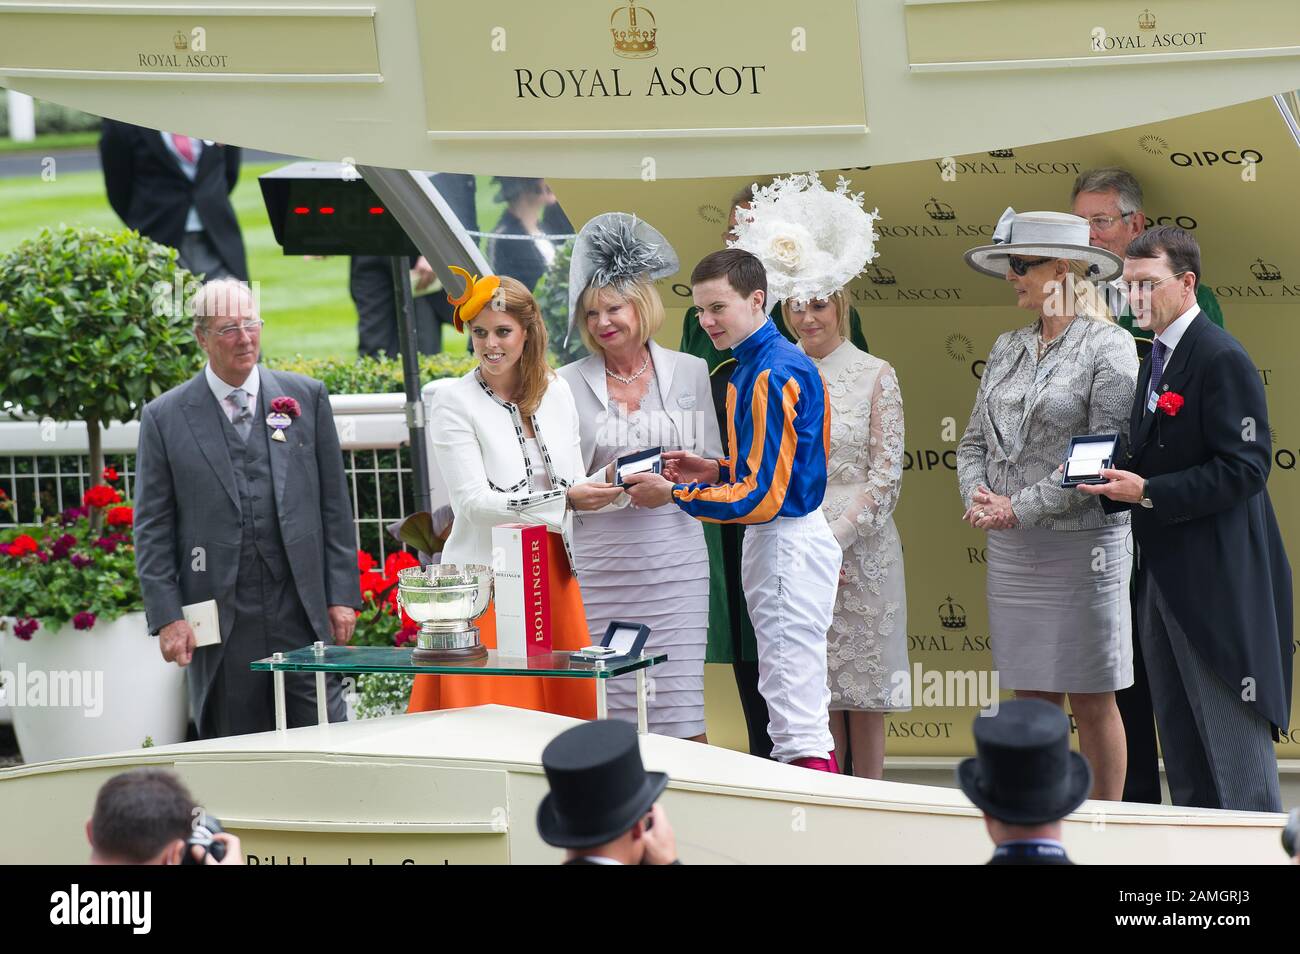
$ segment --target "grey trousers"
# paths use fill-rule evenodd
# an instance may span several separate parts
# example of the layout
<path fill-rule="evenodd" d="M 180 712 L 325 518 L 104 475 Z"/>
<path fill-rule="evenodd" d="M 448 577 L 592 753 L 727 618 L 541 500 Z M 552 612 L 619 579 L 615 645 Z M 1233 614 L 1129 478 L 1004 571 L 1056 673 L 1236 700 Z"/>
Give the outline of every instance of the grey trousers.
<path fill-rule="evenodd" d="M 1240 692 L 1223 681 L 1191 645 L 1149 570 L 1142 572 L 1139 584 L 1140 643 L 1147 669 L 1172 803 L 1180 806 L 1275 812 L 1282 810 L 1278 768 L 1269 722 L 1242 700 Z"/>
<path fill-rule="evenodd" d="M 318 638 L 297 595 L 290 572 L 277 580 L 265 563 L 246 547 L 241 554 L 234 604 L 235 621 L 229 637 L 224 644 L 221 664 L 213 680 L 197 728 L 202 739 L 270 731 L 275 728 L 273 674 L 249 669 L 251 662 L 268 657 L 275 651 L 289 651 L 309 646 Z M 286 715 L 289 727 L 317 725 L 315 673 L 286 673 Z M 332 674 L 326 676 L 327 708 L 330 723 L 346 721 L 346 706 L 342 697 L 340 676 Z"/>

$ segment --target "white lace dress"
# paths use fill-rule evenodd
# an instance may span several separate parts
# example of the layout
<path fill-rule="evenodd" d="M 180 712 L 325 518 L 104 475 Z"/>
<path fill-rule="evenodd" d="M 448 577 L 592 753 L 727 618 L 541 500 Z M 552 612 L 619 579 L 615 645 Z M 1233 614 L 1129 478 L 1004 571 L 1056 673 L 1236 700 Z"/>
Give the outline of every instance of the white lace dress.
<path fill-rule="evenodd" d="M 906 602 L 902 545 L 892 515 L 899 497 L 904 456 L 904 420 L 901 394 L 893 368 L 886 362 L 858 349 L 845 339 L 827 358 L 813 359 L 826 383 L 831 403 L 831 441 L 827 488 L 822 509 L 844 552 L 843 572 L 847 579 L 838 589 L 832 626 L 827 638 L 828 668 L 832 710 L 897 711 L 910 709 L 910 675 L 907 649 Z"/>

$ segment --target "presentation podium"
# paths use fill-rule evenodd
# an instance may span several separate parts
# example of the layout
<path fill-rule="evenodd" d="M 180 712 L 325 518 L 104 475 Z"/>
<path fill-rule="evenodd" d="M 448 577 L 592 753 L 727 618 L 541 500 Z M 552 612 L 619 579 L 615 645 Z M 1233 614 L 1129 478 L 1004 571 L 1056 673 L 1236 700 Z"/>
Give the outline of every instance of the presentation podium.
<path fill-rule="evenodd" d="M 255 671 L 268 671 L 273 673 L 277 732 L 287 729 L 284 673 L 289 672 L 315 672 L 318 724 L 328 724 L 324 675 L 331 673 L 391 673 L 411 675 L 506 676 L 591 679 L 596 682 L 597 718 L 607 718 L 606 680 L 635 673 L 637 691 L 637 723 L 639 734 L 647 733 L 647 696 L 646 673 L 649 668 L 669 659 L 666 653 L 617 658 L 612 661 L 574 661 L 568 651 L 546 653 L 525 658 L 501 655 L 489 649 L 486 658 L 468 661 L 433 663 L 414 662 L 411 648 L 332 646 L 317 641 L 311 646 L 252 662 L 249 667 Z"/>

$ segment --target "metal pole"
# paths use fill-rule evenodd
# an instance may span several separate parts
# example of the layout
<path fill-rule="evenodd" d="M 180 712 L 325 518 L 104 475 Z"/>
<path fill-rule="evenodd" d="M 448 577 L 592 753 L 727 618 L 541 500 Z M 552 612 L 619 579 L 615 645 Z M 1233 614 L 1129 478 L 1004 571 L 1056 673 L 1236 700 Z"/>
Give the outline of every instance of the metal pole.
<path fill-rule="evenodd" d="M 431 511 L 430 479 L 425 432 L 424 407 L 420 392 L 419 356 L 408 262 L 404 256 L 393 256 L 391 261 L 403 372 L 406 420 L 410 436 L 410 456 L 415 487 L 415 511 Z"/>

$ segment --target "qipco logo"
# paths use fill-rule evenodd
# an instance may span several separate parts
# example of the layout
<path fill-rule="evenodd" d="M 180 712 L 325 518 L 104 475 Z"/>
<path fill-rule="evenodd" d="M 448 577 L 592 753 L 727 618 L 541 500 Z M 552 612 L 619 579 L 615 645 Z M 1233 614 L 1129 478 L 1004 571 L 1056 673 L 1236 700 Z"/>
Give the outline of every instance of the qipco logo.
<path fill-rule="evenodd" d="M 1263 159 L 1262 153 L 1254 149 L 1245 149 L 1241 150 L 1225 150 L 1221 152 L 1211 151 L 1175 152 L 1170 154 L 1170 162 L 1181 167 L 1211 167 L 1221 162 L 1236 165 L 1251 163 L 1262 163 Z"/>
<path fill-rule="evenodd" d="M 1148 221 L 1153 225 L 1174 225 L 1187 231 L 1195 230 L 1198 226 L 1197 220 L 1191 216 L 1187 215 L 1157 215 L 1149 218 Z"/>

